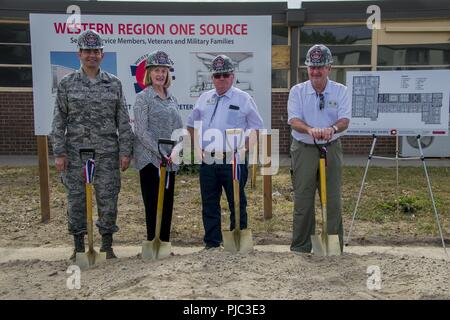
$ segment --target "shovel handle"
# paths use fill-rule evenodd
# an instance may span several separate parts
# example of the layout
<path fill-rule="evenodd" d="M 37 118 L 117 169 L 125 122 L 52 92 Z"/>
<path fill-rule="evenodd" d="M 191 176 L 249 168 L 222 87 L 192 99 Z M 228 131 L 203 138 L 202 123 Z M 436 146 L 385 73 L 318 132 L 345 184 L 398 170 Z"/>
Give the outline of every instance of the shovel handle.
<path fill-rule="evenodd" d="M 95 149 L 91 148 L 80 148 L 79 151 L 80 159 L 83 160 L 83 156 L 84 154 L 88 154 L 89 153 L 93 155 L 91 156 L 93 157 L 89 158 L 95 160 Z"/>
<path fill-rule="evenodd" d="M 321 203 L 322 211 L 321 209 L 322 215 L 322 238 L 324 238 L 326 244 L 327 242 L 328 231 L 327 214 L 327 199 L 326 178 L 326 169 L 325 160 L 324 158 L 320 158 L 319 167 L 320 185 Z"/>
<path fill-rule="evenodd" d="M 316 139 L 314 139 L 314 143 L 317 148 L 319 151 L 320 159 L 326 159 L 327 150 L 326 146 L 329 144 L 327 143 L 321 146 L 318 144 Z"/>
<path fill-rule="evenodd" d="M 225 134 L 227 135 L 225 135 L 227 146 L 231 149 L 229 150 L 233 149 L 229 137 L 231 137 L 238 136 L 239 140 L 238 139 L 237 144 L 233 151 L 235 151 L 243 149 L 245 146 L 245 141 L 244 132 L 242 129 L 236 128 L 234 129 L 226 129 Z M 233 141 L 234 143 L 234 138 Z"/>
<path fill-rule="evenodd" d="M 92 184 L 88 183 L 84 186 L 86 186 L 86 204 L 87 218 L 87 222 L 88 240 L 89 252 L 93 252 L 94 248 L 93 247 L 93 223 L 92 202 Z"/>
<path fill-rule="evenodd" d="M 239 184 L 239 180 L 233 180 L 233 197 L 234 201 L 235 221 L 235 228 L 236 230 L 240 230 L 240 195 Z"/>
<path fill-rule="evenodd" d="M 87 226 L 88 240 L 89 252 L 93 252 L 93 224 L 92 201 L 92 183 L 85 183 L 86 211 Z M 83 155 L 89 154 L 89 159 L 95 160 L 95 149 L 91 148 L 80 148 L 79 151 L 80 161 L 84 162 Z M 83 163 L 83 169 L 85 164 Z"/>
<path fill-rule="evenodd" d="M 167 145 L 171 146 L 171 150 L 173 149 L 176 143 L 176 141 L 168 139 L 158 139 L 158 150 L 161 156 L 161 160 L 164 166 L 167 164 L 167 160 L 166 157 L 167 157 L 171 154 L 165 155 L 162 153 L 160 146 L 163 145 Z"/>
<path fill-rule="evenodd" d="M 160 167 L 160 174 L 159 183 L 158 194 L 157 209 L 157 213 L 155 231 L 155 240 L 159 240 L 160 239 L 160 235 L 162 222 L 163 206 L 164 200 L 165 182 L 166 174 L 166 167 L 162 165 Z"/>
<path fill-rule="evenodd" d="M 319 161 L 319 170 L 320 182 L 320 186 L 321 202 L 323 206 L 326 206 L 327 202 L 326 196 L 327 196 L 326 177 L 326 170 L 325 159 L 322 159 L 322 157 Z"/>

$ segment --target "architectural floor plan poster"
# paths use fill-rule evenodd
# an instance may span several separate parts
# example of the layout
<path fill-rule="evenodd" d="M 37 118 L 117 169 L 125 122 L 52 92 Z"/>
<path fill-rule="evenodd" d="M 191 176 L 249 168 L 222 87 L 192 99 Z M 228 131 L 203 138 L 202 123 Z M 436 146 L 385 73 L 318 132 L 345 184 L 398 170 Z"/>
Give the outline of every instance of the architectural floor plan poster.
<path fill-rule="evenodd" d="M 450 82 L 450 70 L 423 70 L 421 71 L 384 71 L 362 72 L 347 72 L 347 85 L 351 98 L 352 116 L 347 134 L 352 135 L 372 135 L 383 136 L 390 135 L 411 136 L 419 135 L 426 136 L 448 136 Z"/>

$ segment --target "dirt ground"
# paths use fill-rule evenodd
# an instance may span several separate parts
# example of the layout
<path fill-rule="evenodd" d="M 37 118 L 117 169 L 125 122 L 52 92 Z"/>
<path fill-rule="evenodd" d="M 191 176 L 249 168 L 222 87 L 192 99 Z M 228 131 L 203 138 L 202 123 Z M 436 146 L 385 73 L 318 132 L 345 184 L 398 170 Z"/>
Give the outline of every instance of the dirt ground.
<path fill-rule="evenodd" d="M 392 250 L 356 254 L 350 249 L 343 256 L 325 258 L 307 254 L 295 254 L 288 251 L 291 235 L 292 211 L 288 178 L 274 178 L 274 217 L 268 221 L 262 219 L 262 195 L 260 191 L 249 190 L 249 211 L 256 249 L 248 254 L 231 254 L 220 249 L 201 251 L 203 231 L 197 177 L 177 176 L 176 198 L 180 199 L 175 208 L 172 226 L 172 245 L 184 249 L 165 259 L 154 261 L 143 261 L 138 254 L 127 255 L 81 272 L 81 288 L 72 290 L 67 287 L 70 247 L 73 241 L 67 233 L 66 218 L 66 199 L 57 175 L 51 174 L 51 191 L 52 219 L 47 223 L 40 223 L 37 169 L 10 168 L 1 170 L 0 248 L 12 249 L 29 248 L 35 253 L 29 259 L 12 255 L 0 262 L 0 299 L 281 299 L 450 299 L 450 265 L 443 258 Z M 352 246 L 356 247 L 368 245 L 388 246 L 421 246 L 426 253 L 426 246 L 440 247 L 439 237 L 417 232 L 408 221 L 398 221 L 389 225 L 360 220 L 356 222 Z M 145 224 L 142 201 L 135 173 L 131 172 L 124 176 L 120 198 L 118 225 L 122 228 L 115 236 L 115 246 L 133 246 L 138 252 L 145 233 Z M 367 271 L 374 266 L 380 271 L 381 289 L 374 290 L 367 282 L 374 278 Z M 38 250 L 67 248 L 62 254 L 50 259 L 40 255 Z M 351 221 L 347 215 L 344 219 L 346 231 Z M 228 213 L 224 208 L 223 217 L 225 227 Z M 274 245 L 285 246 L 283 250 L 272 249 Z"/>
<path fill-rule="evenodd" d="M 450 299 L 450 277 L 449 264 L 441 259 L 374 253 L 362 255 L 347 253 L 338 257 L 319 257 L 309 254 L 256 250 L 248 254 L 232 254 L 219 249 L 206 251 L 202 250 L 186 254 L 177 254 L 162 260 L 146 261 L 137 256 L 123 258 L 101 264 L 81 273 L 80 289 L 69 289 L 66 284 L 71 274 L 65 273 L 70 264 L 67 260 L 48 261 L 36 260 L 15 260 L 0 264 L 0 299 L 200 299 L 272 299 L 276 300 L 293 299 Z M 381 286 L 379 290 L 367 284 L 371 277 L 367 272 L 376 265 L 380 270 Z"/>

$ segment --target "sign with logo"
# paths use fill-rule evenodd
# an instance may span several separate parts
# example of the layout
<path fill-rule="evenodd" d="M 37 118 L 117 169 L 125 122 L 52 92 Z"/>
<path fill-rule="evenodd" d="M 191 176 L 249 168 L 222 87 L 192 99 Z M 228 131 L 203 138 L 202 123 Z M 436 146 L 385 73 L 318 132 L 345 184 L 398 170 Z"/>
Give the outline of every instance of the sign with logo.
<path fill-rule="evenodd" d="M 178 100 L 181 117 L 185 120 L 193 108 L 198 97 L 204 92 L 214 88 L 211 77 L 213 60 L 217 55 L 224 54 L 231 58 L 235 75 L 235 87 L 247 92 L 254 98 L 263 119 L 266 128 L 271 128 L 271 16 L 121 16 L 81 15 L 81 20 L 76 28 L 67 23 L 68 15 L 38 14 L 30 14 L 30 23 L 32 54 L 35 135 L 48 135 L 50 132 L 57 86 L 61 78 L 79 68 L 80 64 L 76 54 L 78 35 L 86 29 L 94 29 L 103 37 L 105 57 L 100 68 L 118 76 L 121 80 L 131 118 L 133 118 L 132 108 L 135 101 L 136 94 L 145 89 L 143 82 L 146 60 L 151 52 L 158 50 L 166 51 L 172 63 L 171 68 L 172 84 L 170 90 Z"/>

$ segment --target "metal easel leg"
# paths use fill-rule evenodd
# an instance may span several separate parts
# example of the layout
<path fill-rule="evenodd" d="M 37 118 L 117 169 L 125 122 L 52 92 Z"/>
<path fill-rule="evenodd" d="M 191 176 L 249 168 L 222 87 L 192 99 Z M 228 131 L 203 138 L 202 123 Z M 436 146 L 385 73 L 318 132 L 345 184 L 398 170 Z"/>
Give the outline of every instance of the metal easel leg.
<path fill-rule="evenodd" d="M 373 153 L 377 138 L 374 134 L 373 137 L 373 141 L 368 158 L 368 159 L 363 177 L 358 196 L 353 214 L 351 223 L 348 235 L 347 236 L 347 240 L 345 241 L 345 245 L 348 246 L 350 239 L 352 230 L 356 215 L 358 207 L 362 193 L 368 170 L 370 162 L 372 158 Z"/>
<path fill-rule="evenodd" d="M 396 210 L 397 218 L 399 215 L 399 206 L 400 208 L 399 201 L 399 137 L 400 136 L 396 135 L 396 148 L 395 152 L 396 166 Z"/>
<path fill-rule="evenodd" d="M 422 149 L 420 139 L 420 135 L 417 136 L 417 141 L 419 148 L 421 158 L 427 181 L 428 187 L 428 188 L 432 202 L 433 208 L 435 215 L 442 243 L 448 263 L 450 261 L 446 248 L 442 230 L 440 222 L 439 215 L 436 208 L 434 197 L 431 186 L 431 184 L 426 165 L 425 160 Z"/>

